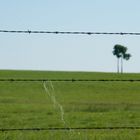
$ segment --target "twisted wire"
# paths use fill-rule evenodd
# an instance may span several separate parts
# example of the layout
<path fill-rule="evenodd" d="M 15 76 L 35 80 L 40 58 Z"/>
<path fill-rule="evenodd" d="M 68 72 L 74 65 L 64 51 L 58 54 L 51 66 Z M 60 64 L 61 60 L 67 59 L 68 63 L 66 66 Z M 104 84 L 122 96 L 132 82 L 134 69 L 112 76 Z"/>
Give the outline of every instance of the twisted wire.
<path fill-rule="evenodd" d="M 0 33 L 20 33 L 35 34 L 68 34 L 75 35 L 73 34 L 78 35 L 140 35 L 140 32 L 86 32 L 72 31 L 38 31 L 24 30 L 0 30 Z"/>

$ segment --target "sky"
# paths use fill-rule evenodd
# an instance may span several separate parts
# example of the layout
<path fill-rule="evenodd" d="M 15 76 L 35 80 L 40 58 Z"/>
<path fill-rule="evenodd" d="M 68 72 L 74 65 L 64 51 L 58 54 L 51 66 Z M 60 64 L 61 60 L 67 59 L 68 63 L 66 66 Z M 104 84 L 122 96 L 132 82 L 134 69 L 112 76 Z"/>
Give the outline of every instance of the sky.
<path fill-rule="evenodd" d="M 0 69 L 34 70 L 73 71 L 85 71 L 108 72 L 116 72 L 117 68 L 117 58 L 112 53 L 114 45 L 119 44 L 126 46 L 128 49 L 128 53 L 132 54 L 130 61 L 124 61 L 124 72 L 140 72 L 140 66 L 139 62 L 140 58 L 139 51 L 140 53 L 140 36 L 98 35 L 77 35 L 43 34 L 22 34 L 0 33 Z M 140 32 L 140 0 L 21 0 L 0 0 L 0 30 L 27 30 L 60 31 L 76 31 L 99 32 Z"/>

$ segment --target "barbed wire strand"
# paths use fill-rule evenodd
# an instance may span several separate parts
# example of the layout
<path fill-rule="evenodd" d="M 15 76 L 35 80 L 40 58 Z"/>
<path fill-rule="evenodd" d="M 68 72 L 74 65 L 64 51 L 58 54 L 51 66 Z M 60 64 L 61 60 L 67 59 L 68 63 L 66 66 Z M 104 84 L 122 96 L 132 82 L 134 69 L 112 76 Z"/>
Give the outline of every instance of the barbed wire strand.
<path fill-rule="evenodd" d="M 0 82 L 43 82 L 47 81 L 60 82 L 140 82 L 140 79 L 0 79 Z"/>
<path fill-rule="evenodd" d="M 73 31 L 75 32 L 71 31 L 38 31 L 24 30 L 0 30 L 0 33 L 20 33 L 35 34 L 70 34 L 85 35 L 140 35 L 140 32 L 85 32 Z"/>
<path fill-rule="evenodd" d="M 69 128 L 60 128 L 62 127 L 58 128 L 60 127 L 53 128 L 49 127 L 51 128 L 0 128 L 0 131 L 4 132 L 7 131 L 59 131 L 57 130 L 61 131 L 63 130 L 66 131 L 66 130 L 70 131 L 70 129 L 73 130 L 124 130 L 122 129 L 129 130 L 140 130 L 140 126 L 129 126 L 131 127 L 127 126 L 123 126 L 125 127 L 83 127 Z"/>

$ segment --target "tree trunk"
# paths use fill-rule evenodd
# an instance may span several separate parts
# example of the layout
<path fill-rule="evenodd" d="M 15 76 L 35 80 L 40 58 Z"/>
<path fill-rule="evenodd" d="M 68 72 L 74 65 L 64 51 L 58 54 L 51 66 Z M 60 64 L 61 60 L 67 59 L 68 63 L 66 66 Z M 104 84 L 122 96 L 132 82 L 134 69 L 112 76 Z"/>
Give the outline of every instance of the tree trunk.
<path fill-rule="evenodd" d="M 123 73 L 123 57 L 121 57 L 121 73 Z"/>
<path fill-rule="evenodd" d="M 117 73 L 119 73 L 119 57 L 117 60 Z"/>

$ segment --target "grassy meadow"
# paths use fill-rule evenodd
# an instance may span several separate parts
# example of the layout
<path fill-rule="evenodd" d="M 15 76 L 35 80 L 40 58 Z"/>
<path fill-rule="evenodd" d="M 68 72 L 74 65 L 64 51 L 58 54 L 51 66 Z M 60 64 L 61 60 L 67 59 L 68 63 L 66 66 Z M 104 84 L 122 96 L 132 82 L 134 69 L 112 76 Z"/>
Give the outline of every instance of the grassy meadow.
<path fill-rule="evenodd" d="M 140 82 L 120 82 L 122 81 L 106 82 L 97 81 L 91 82 L 50 82 L 45 83 L 48 92 L 45 91 L 44 84 L 43 82 L 31 82 L 1 81 L 0 84 L 0 129 L 41 128 L 66 128 L 81 128 L 104 127 L 140 127 Z M 65 139 L 72 140 L 89 140 L 93 139 L 98 140 L 140 140 L 140 130 L 119 129 L 107 130 L 72 130 L 68 131 L 64 130 L 52 131 L 51 130 L 45 131 L 10 131 L 0 132 L 0 139 L 10 140 L 14 139 L 15 140 L 21 139 L 26 140 L 38 140 L 38 139 L 42 140 L 46 139 L 61 140 Z M 140 74 L 117 74 L 113 73 L 81 72 L 60 72 L 30 71 L 12 71 L 4 70 L 0 72 L 0 79 L 61 79 L 94 79 L 98 80 L 103 79 L 114 79 L 125 80 L 130 79 L 134 80 L 140 79 Z M 64 111 L 64 115 L 63 113 L 58 104 L 62 106 Z"/>

